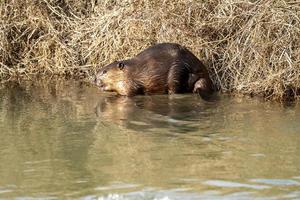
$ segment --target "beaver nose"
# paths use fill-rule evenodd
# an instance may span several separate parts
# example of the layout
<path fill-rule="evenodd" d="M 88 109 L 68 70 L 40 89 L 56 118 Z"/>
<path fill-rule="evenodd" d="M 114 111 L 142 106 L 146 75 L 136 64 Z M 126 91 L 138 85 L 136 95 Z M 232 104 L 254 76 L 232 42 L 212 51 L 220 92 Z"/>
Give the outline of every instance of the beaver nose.
<path fill-rule="evenodd" d="M 101 87 L 105 86 L 104 85 L 101 79 L 97 79 L 97 76 L 94 81 L 95 85 L 96 85 L 101 88 Z"/>

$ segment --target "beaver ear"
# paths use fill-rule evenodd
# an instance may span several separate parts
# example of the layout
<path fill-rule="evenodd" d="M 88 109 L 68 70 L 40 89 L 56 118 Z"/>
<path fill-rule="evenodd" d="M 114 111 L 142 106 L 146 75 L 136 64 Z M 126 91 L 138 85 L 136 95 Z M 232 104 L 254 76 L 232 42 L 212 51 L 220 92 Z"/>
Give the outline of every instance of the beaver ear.
<path fill-rule="evenodd" d="M 123 70 L 125 66 L 125 64 L 121 62 L 119 63 L 118 64 L 118 68 L 121 70 Z"/>

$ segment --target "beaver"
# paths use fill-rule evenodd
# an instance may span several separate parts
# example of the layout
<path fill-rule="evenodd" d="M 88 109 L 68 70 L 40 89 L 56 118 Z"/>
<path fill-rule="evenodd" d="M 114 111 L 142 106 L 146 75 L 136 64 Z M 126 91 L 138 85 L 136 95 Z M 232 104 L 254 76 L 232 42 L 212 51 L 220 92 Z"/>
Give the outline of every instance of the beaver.
<path fill-rule="evenodd" d="M 161 43 L 146 49 L 131 59 L 119 61 L 116 61 L 102 68 L 96 75 L 95 80 L 95 84 L 105 91 L 113 91 L 125 96 L 132 96 L 142 94 L 150 95 L 153 94 L 166 94 L 187 93 L 192 92 L 197 93 L 204 98 L 208 98 L 213 91 L 212 83 L 207 70 L 203 63 L 191 52 L 187 48 L 175 43 Z"/>

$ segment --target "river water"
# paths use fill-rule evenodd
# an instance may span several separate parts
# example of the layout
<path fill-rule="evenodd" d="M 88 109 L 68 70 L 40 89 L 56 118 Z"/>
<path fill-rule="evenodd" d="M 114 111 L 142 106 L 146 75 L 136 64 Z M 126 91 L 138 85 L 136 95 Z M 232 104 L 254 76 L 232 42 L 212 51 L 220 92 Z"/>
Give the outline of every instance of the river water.
<path fill-rule="evenodd" d="M 237 199 L 300 199 L 300 107 L 296 104 L 286 106 L 275 102 L 267 102 L 254 98 L 220 96 L 214 100 L 207 102 L 192 94 L 178 95 L 137 96 L 132 98 L 118 97 L 110 93 L 102 93 L 95 87 L 71 81 L 41 82 L 33 83 L 10 83 L 0 88 L 0 199 L 48 199 L 149 200 Z"/>

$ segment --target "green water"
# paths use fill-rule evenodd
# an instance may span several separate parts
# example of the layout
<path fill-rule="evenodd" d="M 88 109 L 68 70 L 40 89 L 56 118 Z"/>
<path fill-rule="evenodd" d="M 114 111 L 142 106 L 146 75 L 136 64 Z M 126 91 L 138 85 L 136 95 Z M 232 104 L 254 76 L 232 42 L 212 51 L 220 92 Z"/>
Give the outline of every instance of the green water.
<path fill-rule="evenodd" d="M 264 102 L 258 99 L 244 98 L 233 98 L 222 96 L 210 102 L 206 102 L 193 95 L 155 96 L 139 96 L 132 98 L 116 97 L 112 94 L 99 92 L 95 87 L 73 82 L 56 82 L 58 83 L 28 84 L 10 84 L 0 89 L 0 199 L 81 199 L 118 200 L 145 199 L 149 200 L 210 199 L 300 199 L 300 105 L 285 106 L 272 102 Z"/>

